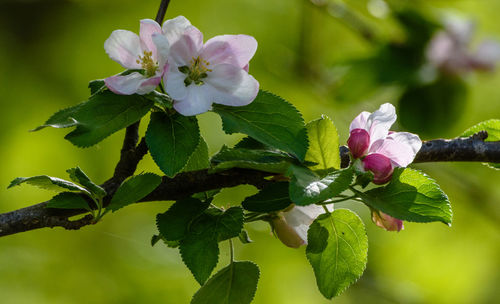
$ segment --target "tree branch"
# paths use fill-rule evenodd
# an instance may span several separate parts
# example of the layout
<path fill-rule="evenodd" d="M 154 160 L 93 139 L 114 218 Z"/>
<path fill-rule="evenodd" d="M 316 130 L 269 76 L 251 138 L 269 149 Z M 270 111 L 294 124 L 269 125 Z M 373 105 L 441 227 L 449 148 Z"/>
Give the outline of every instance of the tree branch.
<path fill-rule="evenodd" d="M 190 196 L 195 193 L 227 187 L 233 187 L 238 185 L 247 184 L 261 188 L 272 181 L 265 179 L 273 173 L 234 168 L 218 173 L 210 173 L 206 170 L 181 173 L 173 178 L 163 177 L 162 183 L 150 194 L 140 201 L 154 201 L 175 200 Z M 484 142 L 487 136 L 487 132 L 480 132 L 468 138 L 458 138 L 450 140 L 439 139 L 424 142 L 415 159 L 414 163 L 453 161 L 496 162 L 500 164 L 500 142 Z M 67 218 L 80 214 L 84 214 L 86 210 L 46 209 L 46 202 L 6 213 L 0 215 L 0 236 L 4 236 L 17 233 L 45 227 L 62 227 L 66 229 L 76 229 L 92 223 L 92 218 L 88 216 L 76 221 L 71 221 Z M 130 162 L 129 172 L 134 172 L 138 162 L 147 152 L 144 138 L 133 152 L 126 155 L 122 162 L 125 168 L 128 161 Z M 118 178 L 113 177 L 102 185 L 109 192 L 104 201 L 105 205 L 109 204 L 112 196 L 119 185 Z M 349 163 L 349 150 L 345 147 L 341 147 L 342 167 L 347 167 Z"/>

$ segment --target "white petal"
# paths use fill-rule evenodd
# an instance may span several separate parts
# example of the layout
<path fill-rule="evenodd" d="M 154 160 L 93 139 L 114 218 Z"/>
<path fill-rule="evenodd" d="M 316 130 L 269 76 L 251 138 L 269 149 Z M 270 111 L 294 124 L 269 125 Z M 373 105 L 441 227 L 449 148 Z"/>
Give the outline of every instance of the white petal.
<path fill-rule="evenodd" d="M 156 87 L 160 84 L 161 80 L 161 76 L 158 76 L 149 78 L 143 80 L 139 88 L 138 88 L 136 93 L 141 95 L 149 93 L 156 89 Z"/>
<path fill-rule="evenodd" d="M 497 41 L 487 40 L 481 43 L 478 48 L 474 56 L 474 60 L 476 64 L 480 64 L 486 68 L 493 68 L 496 62 L 500 60 L 500 45 Z"/>
<path fill-rule="evenodd" d="M 212 103 L 209 96 L 206 91 L 207 87 L 206 85 L 196 85 L 192 84 L 187 87 L 187 94 L 185 98 L 181 100 L 174 100 L 174 109 L 184 116 L 191 116 L 200 114 L 209 111 L 211 108 Z"/>
<path fill-rule="evenodd" d="M 162 34 L 162 32 L 161 28 L 157 22 L 153 20 L 149 19 L 144 19 L 140 21 L 140 33 L 139 35 L 141 40 L 144 45 L 144 48 L 152 52 L 153 54 L 153 58 L 157 58 L 157 46 L 153 41 L 153 37 L 152 39 L 153 34 Z"/>
<path fill-rule="evenodd" d="M 393 105 L 389 103 L 386 103 L 382 105 L 381 104 L 380 108 L 371 114 L 370 115 L 367 120 L 367 130 L 370 135 L 370 142 L 374 142 L 379 139 L 384 139 L 388 134 L 389 130 L 392 125 L 396 120 L 397 116 L 396 117 L 395 109 Z"/>
<path fill-rule="evenodd" d="M 204 79 L 205 83 L 210 86 L 210 93 L 215 103 L 232 106 L 242 106 L 247 105 L 253 101 L 257 95 L 259 88 L 259 84 L 257 80 L 243 69 L 229 64 L 214 65 L 212 72 L 208 72 L 208 77 Z"/>
<path fill-rule="evenodd" d="M 158 34 L 157 33 L 153 34 L 152 39 L 156 47 L 157 51 L 157 59 L 160 71 L 161 72 L 165 71 L 165 66 L 167 63 L 170 47 L 168 40 L 162 34 Z"/>
<path fill-rule="evenodd" d="M 448 33 L 441 31 L 436 34 L 431 40 L 427 48 L 426 53 L 427 58 L 433 65 L 438 67 L 445 63 L 451 58 L 456 51 L 456 43 Z"/>
<path fill-rule="evenodd" d="M 472 38 L 473 34 L 475 30 L 475 22 L 471 20 L 467 20 L 461 17 L 457 16 L 453 16 L 449 15 L 444 22 L 445 29 L 453 38 L 459 44 L 464 46 L 468 45 Z"/>
<path fill-rule="evenodd" d="M 404 132 L 394 132 L 387 136 L 387 137 L 375 151 L 370 151 L 374 153 L 379 153 L 387 157 L 397 166 L 401 167 L 405 167 L 412 163 L 417 153 L 420 149 L 422 145 L 422 142 L 419 137 L 415 134 Z"/>
<path fill-rule="evenodd" d="M 367 126 L 366 126 L 368 118 L 370 115 L 370 113 L 365 111 L 363 111 L 356 117 L 354 119 L 351 123 L 350 125 L 349 132 L 350 132 L 355 129 L 363 129 L 368 130 Z"/>
<path fill-rule="evenodd" d="M 181 35 L 177 41 L 173 43 L 169 40 L 170 46 L 170 52 L 169 61 L 170 61 L 178 66 L 190 65 L 190 61 L 198 57 L 202 49 L 203 45 L 203 34 L 197 29 L 193 27 L 190 27 Z"/>
<path fill-rule="evenodd" d="M 148 79 L 143 75 L 139 73 L 135 72 L 128 75 L 124 76 L 117 75 L 106 78 L 105 81 L 106 86 L 113 92 L 117 94 L 126 95 L 130 95 L 136 93 L 143 82 Z"/>
<path fill-rule="evenodd" d="M 105 50 L 109 57 L 120 64 L 127 69 L 138 69 L 142 66 L 136 62 L 136 61 L 142 53 L 141 45 L 139 37 L 134 33 L 129 31 L 123 30 L 115 30 L 105 42 L 104 45 Z"/>
<path fill-rule="evenodd" d="M 178 71 L 177 66 L 171 66 L 167 74 L 166 72 L 164 76 L 165 91 L 175 100 L 184 100 L 188 94 L 187 89 L 184 82 L 186 75 Z"/>
<path fill-rule="evenodd" d="M 317 217 L 325 212 L 322 206 L 315 205 L 301 206 L 297 206 L 293 207 L 290 211 L 282 213 L 287 222 L 306 243 L 307 241 L 307 232 L 309 227 L 312 223 Z"/>
<path fill-rule="evenodd" d="M 255 54 L 257 47 L 257 42 L 254 37 L 246 35 L 222 35 L 211 38 L 207 41 L 202 52 L 202 57 L 213 65 L 225 63 L 235 65 L 241 68 L 247 66 L 250 60 Z"/>
<path fill-rule="evenodd" d="M 191 26 L 191 23 L 183 16 L 178 16 L 178 17 L 165 21 L 162 27 L 163 32 L 170 44 L 174 44 L 181 36 L 187 28 Z"/>

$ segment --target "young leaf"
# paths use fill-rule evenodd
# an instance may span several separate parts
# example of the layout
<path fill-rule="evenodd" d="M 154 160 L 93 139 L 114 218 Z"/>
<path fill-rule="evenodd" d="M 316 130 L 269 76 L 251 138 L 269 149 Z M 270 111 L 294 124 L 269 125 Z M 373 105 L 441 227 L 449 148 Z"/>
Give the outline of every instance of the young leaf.
<path fill-rule="evenodd" d="M 35 129 L 34 132 L 45 127 L 64 128 L 75 126 L 77 128 L 64 137 L 78 147 L 88 147 L 94 145 L 119 130 L 129 126 L 137 121 L 146 114 L 153 105 L 153 102 L 142 96 L 138 95 L 117 95 L 108 90 L 104 90 L 93 95 L 87 101 L 75 106 L 60 111 L 56 113 L 43 125 Z"/>
<path fill-rule="evenodd" d="M 343 169 L 330 173 L 322 178 L 317 175 L 312 171 L 304 167 L 295 166 L 291 166 L 289 171 L 293 174 L 289 186 L 289 193 L 291 201 L 298 205 L 307 205 L 320 202 L 334 197 L 348 188 L 352 182 L 354 173 L 352 168 Z"/>
<path fill-rule="evenodd" d="M 271 184 L 263 189 L 258 193 L 252 196 L 246 198 L 242 203 L 243 208 L 249 211 L 260 212 L 267 212 L 278 211 L 284 209 L 290 205 L 291 201 L 289 195 L 289 182 L 277 182 Z"/>
<path fill-rule="evenodd" d="M 358 193 L 364 202 L 371 207 L 379 210 L 397 219 L 416 222 L 423 222 L 440 221 L 446 224 L 450 224 L 452 215 L 450 203 L 446 195 L 435 181 L 425 174 L 417 170 L 406 168 L 395 168 L 391 182 L 385 186 L 376 188 L 363 193 Z"/>
<path fill-rule="evenodd" d="M 146 173 L 144 174 L 136 175 L 124 181 L 113 196 L 111 203 L 107 206 L 107 210 L 115 211 L 130 204 L 134 203 L 138 201 L 146 196 L 154 190 L 161 182 L 161 177 L 155 174 L 151 173 Z"/>
<path fill-rule="evenodd" d="M 164 238 L 169 241 L 175 241 L 183 239 L 187 232 L 190 222 L 208 208 L 209 204 L 194 198 L 187 198 L 176 202 L 164 213 L 157 215 L 156 220 L 158 229 Z"/>
<path fill-rule="evenodd" d="M 461 136 L 463 137 L 467 137 L 472 135 L 478 132 L 483 130 L 488 132 L 488 136 L 486 140 L 484 141 L 500 141 L 500 119 L 489 119 L 491 120 L 484 121 L 480 123 L 475 125 L 463 132 Z"/>
<path fill-rule="evenodd" d="M 43 175 L 39 176 L 29 177 L 19 177 L 13 180 L 8 187 L 9 188 L 20 185 L 23 183 L 26 183 L 40 188 L 54 191 L 58 192 L 70 190 L 71 191 L 81 191 L 87 193 L 89 192 L 84 188 L 71 182 L 58 178 Z"/>
<path fill-rule="evenodd" d="M 272 147 L 288 152 L 296 156 L 300 161 L 304 161 L 308 145 L 307 134 L 302 116 L 292 104 L 277 96 L 264 91 L 260 91 L 256 98 L 251 104 L 241 107 L 233 107 L 213 104 L 214 111 L 220 115 L 222 119 L 224 131 L 229 134 L 236 133 L 244 133 L 261 142 Z"/>
<path fill-rule="evenodd" d="M 205 141 L 201 135 L 199 142 L 195 150 L 190 157 L 188 162 L 182 171 L 185 172 L 206 169 L 210 167 L 208 147 L 207 143 Z"/>
<path fill-rule="evenodd" d="M 78 167 L 77 167 L 66 170 L 66 172 L 70 175 L 70 179 L 75 182 L 80 184 L 83 186 L 93 194 L 97 197 L 102 198 L 106 195 L 106 191 L 103 188 L 96 184 L 92 182 L 88 176 Z"/>
<path fill-rule="evenodd" d="M 224 146 L 217 154 L 213 156 L 211 160 L 215 165 L 214 170 L 219 171 L 225 170 L 236 167 L 237 168 L 253 169 L 273 173 L 285 173 L 292 162 L 294 162 L 294 159 L 280 152 L 261 150 L 253 150 L 240 148 L 234 149 L 228 148 Z"/>
<path fill-rule="evenodd" d="M 333 168 L 338 169 L 340 168 L 339 140 L 337 130 L 332 121 L 328 117 L 324 116 L 321 118 L 311 122 L 306 125 L 309 141 L 309 147 L 305 159 L 308 161 L 317 163 L 318 164 L 310 168 L 314 170 L 321 170 Z"/>
<path fill-rule="evenodd" d="M 62 192 L 55 196 L 47 202 L 46 208 L 70 209 L 83 209 L 90 210 L 88 203 L 80 194 L 72 192 Z"/>
<path fill-rule="evenodd" d="M 173 177 L 185 167 L 190 157 L 196 149 L 200 141 L 200 134 L 198 124 L 196 117 L 189 117 L 176 114 L 170 116 L 162 112 L 155 112 L 151 114 L 151 119 L 146 134 L 146 142 L 149 148 L 151 154 L 155 162 L 164 173 L 169 177 Z"/>
<path fill-rule="evenodd" d="M 247 304 L 251 303 L 256 291 L 260 273 L 258 266 L 251 262 L 245 261 L 240 262 L 234 262 L 222 269 L 216 274 L 203 286 L 199 289 L 193 297 L 191 304 Z"/>
<path fill-rule="evenodd" d="M 337 209 L 333 213 L 320 215 L 311 225 L 308 232 L 308 244 L 306 250 L 306 254 L 309 261 L 313 268 L 319 290 L 326 298 L 330 299 L 341 294 L 347 287 L 357 281 L 364 271 L 367 261 L 368 241 L 364 225 L 360 218 L 350 210 L 344 209 Z"/>

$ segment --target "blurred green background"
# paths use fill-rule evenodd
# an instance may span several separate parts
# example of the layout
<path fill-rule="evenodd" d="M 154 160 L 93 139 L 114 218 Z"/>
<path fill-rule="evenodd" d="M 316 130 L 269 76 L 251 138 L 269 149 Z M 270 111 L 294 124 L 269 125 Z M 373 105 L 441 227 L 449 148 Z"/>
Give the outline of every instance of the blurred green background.
<path fill-rule="evenodd" d="M 27 132 L 46 120 L 53 112 L 85 100 L 88 96 L 87 82 L 121 72 L 120 66 L 108 58 L 103 49 L 104 41 L 114 29 L 127 29 L 138 33 L 139 19 L 154 18 L 160 1 L 107 0 L 15 1 L 2 0 L 0 4 L 0 72 L 1 130 L 0 212 L 6 212 L 49 199 L 53 194 L 26 186 L 5 190 L 14 177 L 44 174 L 65 177 L 65 169 L 80 165 L 95 181 L 104 182 L 110 175 L 118 158 L 123 131 L 113 135 L 93 148 L 78 149 L 63 139 L 65 131 L 52 129 L 34 133 Z M 9 303 L 187 303 L 199 286 L 183 264 L 177 250 L 161 245 L 150 247 L 149 240 L 156 232 L 154 216 L 164 211 L 172 202 L 159 202 L 132 206 L 106 217 L 97 225 L 77 231 L 65 231 L 59 228 L 39 230 L 0 238 L 0 302 Z M 479 164 L 435 164 L 415 165 L 436 179 L 450 198 L 454 212 L 453 226 L 405 223 L 405 230 L 399 233 L 386 232 L 371 223 L 367 208 L 347 203 L 343 206 L 358 211 L 367 225 L 369 240 L 368 267 L 363 277 L 333 302 L 338 303 L 493 303 L 498 301 L 500 278 L 500 173 Z M 255 36 L 260 45 L 249 70 L 260 82 L 262 88 L 281 95 L 296 105 L 309 122 L 324 113 L 333 119 L 345 144 L 350 120 L 362 110 L 374 111 L 382 102 L 396 102 L 401 90 L 390 86 L 355 102 L 337 101 L 330 76 L 336 63 L 372 54 L 376 47 L 363 39 L 342 20 L 305 0 L 172 0 L 166 18 L 184 15 L 209 38 L 215 35 L 244 33 Z M 317 290 L 312 270 L 305 257 L 304 248 L 297 250 L 287 248 L 274 238 L 266 224 L 251 224 L 248 229 L 254 243 L 247 245 L 236 244 L 237 259 L 255 261 L 261 268 L 261 277 L 254 303 L 328 303 Z M 466 78 L 468 90 L 466 101 L 459 109 L 463 116 L 442 116 L 449 127 L 438 133 L 440 137 L 454 137 L 475 123 L 500 116 L 500 73 L 473 74 Z M 499 1 L 495 0 L 430 1 L 396 1 L 400 4 L 411 3 L 431 16 L 449 10 L 467 15 L 478 22 L 477 39 L 488 36 L 500 39 Z M 398 37 L 400 30 L 391 18 L 379 18 L 374 1 L 346 1 L 379 35 L 381 40 Z M 219 117 L 212 113 L 200 115 L 202 132 L 214 154 L 224 143 L 233 145 L 239 137 L 223 134 Z M 215 202 L 221 205 L 236 204 L 256 190 L 248 185 L 222 192 Z M 138 170 L 160 173 L 148 155 Z M 229 257 L 228 248 L 223 246 L 218 268 L 224 267 Z M 365 75 L 361 73 L 349 81 L 354 92 Z"/>

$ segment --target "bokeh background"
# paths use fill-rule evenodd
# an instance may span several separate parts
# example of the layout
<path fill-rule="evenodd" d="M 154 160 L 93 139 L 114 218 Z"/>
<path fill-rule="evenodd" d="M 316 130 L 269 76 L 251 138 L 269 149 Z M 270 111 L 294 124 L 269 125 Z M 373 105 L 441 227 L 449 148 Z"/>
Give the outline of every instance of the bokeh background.
<path fill-rule="evenodd" d="M 251 65 L 251 72 L 260 82 L 261 88 L 277 93 L 295 104 L 308 122 L 324 114 L 332 117 L 345 143 L 350 120 L 362 110 L 374 111 L 383 101 L 398 104 L 398 99 L 410 85 L 402 81 L 380 81 L 386 76 L 401 68 L 401 60 L 386 60 L 377 65 L 360 65 L 347 77 L 340 77 L 362 58 L 372 58 L 388 42 L 405 43 L 405 30 L 390 9 L 407 9 L 430 20 L 438 20 L 443 13 L 452 12 L 470 17 L 478 24 L 473 44 L 485 37 L 500 39 L 499 0 L 362 1 L 337 1 L 327 10 L 324 1 L 290 0 L 172 0 L 166 18 L 184 15 L 209 38 L 215 35 L 244 33 L 255 36 L 260 45 Z M 78 149 L 62 138 L 66 130 L 49 129 L 34 133 L 27 132 L 46 120 L 53 112 L 85 100 L 89 95 L 87 82 L 121 72 L 120 66 L 108 58 L 103 49 L 103 42 L 115 28 L 138 31 L 139 19 L 155 17 L 159 1 L 99 0 L 20 1 L 2 0 L 0 4 L 0 187 L 0 212 L 6 212 L 49 199 L 53 194 L 27 186 L 5 189 L 13 177 L 45 174 L 66 178 L 65 169 L 80 165 L 96 182 L 104 182 L 110 175 L 118 158 L 123 130 L 89 149 Z M 349 202 L 342 206 L 356 210 L 366 223 L 369 239 L 369 260 L 365 275 L 334 302 L 339 303 L 493 303 L 498 301 L 500 276 L 500 172 L 479 164 L 434 163 L 415 166 L 435 178 L 449 196 L 454 210 L 453 225 L 405 223 L 405 230 L 399 233 L 386 232 L 371 223 L 367 208 Z M 0 302 L 5 303 L 187 303 L 199 286 L 183 264 L 177 250 L 159 244 L 152 248 L 148 242 L 156 230 L 154 223 L 155 214 L 166 211 L 171 202 L 158 202 L 131 206 L 106 217 L 97 225 L 77 231 L 65 231 L 59 228 L 39 230 L 0 238 Z M 236 244 L 236 259 L 255 261 L 261 268 L 261 277 L 254 303 L 328 303 L 317 290 L 312 270 L 305 257 L 304 249 L 288 249 L 272 236 L 268 225 L 256 223 L 247 227 L 254 243 L 247 245 Z M 421 138 L 454 137 L 475 123 L 500 116 L 500 73 L 472 73 L 464 77 L 465 88 L 458 99 L 444 92 L 439 98 L 420 100 L 426 106 L 442 109 L 435 116 L 431 110 L 415 113 L 407 126 L 421 128 Z M 223 134 L 219 117 L 212 113 L 200 115 L 202 132 L 214 154 L 223 144 L 234 144 L 240 137 Z M 235 204 L 257 191 L 248 185 L 226 190 L 216 198 L 216 203 L 225 206 Z M 159 172 L 149 156 L 140 165 L 139 171 Z M 229 248 L 222 246 L 218 269 L 228 264 Z M 367 24 L 366 30 L 375 32 L 376 36 L 367 40 L 359 33 L 361 21 Z M 410 25 L 414 35 L 421 29 L 416 25 Z"/>

